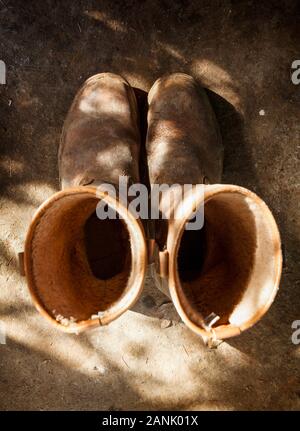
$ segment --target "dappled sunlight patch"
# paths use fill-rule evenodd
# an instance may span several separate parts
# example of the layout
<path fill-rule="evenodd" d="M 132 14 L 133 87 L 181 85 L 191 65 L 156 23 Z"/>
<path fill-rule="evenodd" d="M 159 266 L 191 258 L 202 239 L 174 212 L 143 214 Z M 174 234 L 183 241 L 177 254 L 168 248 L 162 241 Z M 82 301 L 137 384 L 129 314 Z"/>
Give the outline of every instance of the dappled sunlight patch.
<path fill-rule="evenodd" d="M 237 111 L 241 114 L 243 114 L 243 108 L 238 89 L 237 88 L 230 74 L 222 68 L 213 62 L 209 60 L 204 59 L 202 60 L 193 60 L 191 68 L 191 72 L 196 79 L 200 80 L 203 85 L 216 93 L 221 96 L 233 105 Z"/>
<path fill-rule="evenodd" d="M 115 367 L 128 373 L 133 377 L 132 386 L 136 392 L 140 393 L 142 398 L 158 399 L 165 403 L 171 400 L 179 385 L 187 401 L 197 384 L 189 364 L 198 365 L 202 355 L 206 353 L 206 357 L 203 361 L 209 360 L 208 353 L 202 342 L 187 329 L 178 325 L 162 330 L 158 320 L 129 311 L 107 327 L 90 331 L 86 335 L 95 352 L 105 352 L 112 370 Z"/>
<path fill-rule="evenodd" d="M 175 59 L 181 62 L 186 62 L 185 56 L 180 52 L 178 48 L 175 47 L 170 44 L 165 42 L 157 41 L 157 45 L 166 53 Z"/>
<path fill-rule="evenodd" d="M 4 155 L 2 155 L 0 161 L 0 170 L 1 174 L 7 176 L 5 177 L 11 178 L 16 175 L 19 176 L 23 173 L 24 169 L 24 162 L 19 160 L 15 160 L 12 158 L 8 156 Z"/>
<path fill-rule="evenodd" d="M 127 28 L 126 27 L 123 23 L 110 17 L 107 13 L 100 11 L 95 10 L 89 11 L 87 10 L 83 12 L 86 15 L 90 18 L 92 18 L 100 22 L 105 25 L 105 26 L 111 30 L 121 33 L 123 33 L 127 32 Z"/>
<path fill-rule="evenodd" d="M 71 336 L 62 334 L 57 335 L 56 331 L 51 329 L 47 323 L 37 326 L 35 320 L 36 316 L 29 316 L 27 315 L 25 320 L 24 316 L 16 317 L 13 319 L 8 319 L 6 323 L 7 337 L 17 343 L 38 352 L 47 357 L 49 357 L 60 362 L 71 369 L 81 369 L 81 364 L 90 356 L 90 351 L 84 343 L 81 343 L 76 335 Z"/>
<path fill-rule="evenodd" d="M 20 190 L 28 200 L 32 202 L 32 205 L 38 206 L 40 205 L 47 199 L 55 193 L 58 191 L 53 187 L 47 184 L 43 184 L 38 182 L 30 182 L 18 187 L 18 190 Z"/>

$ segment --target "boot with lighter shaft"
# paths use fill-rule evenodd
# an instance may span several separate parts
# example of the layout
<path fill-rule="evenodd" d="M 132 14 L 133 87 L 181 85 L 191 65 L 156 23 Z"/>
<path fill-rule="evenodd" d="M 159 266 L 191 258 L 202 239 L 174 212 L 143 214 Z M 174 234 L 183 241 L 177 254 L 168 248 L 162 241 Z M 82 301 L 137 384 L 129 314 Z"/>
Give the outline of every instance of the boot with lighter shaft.
<path fill-rule="evenodd" d="M 142 225 L 118 198 L 96 188 L 104 183 L 117 187 L 120 176 L 126 177 L 129 184 L 139 182 L 139 162 L 140 140 L 137 106 L 134 92 L 126 80 L 114 74 L 102 73 L 87 80 L 76 96 L 65 121 L 59 152 L 59 171 L 62 190 L 46 201 L 38 210 L 29 228 L 25 246 L 25 272 L 28 284 L 34 303 L 43 316 L 60 329 L 70 332 L 77 332 L 86 328 L 109 323 L 133 305 L 141 292 L 143 286 L 146 266 L 146 244 Z M 99 204 L 110 209 L 118 216 L 114 219 L 99 219 L 97 209 Z"/>
<path fill-rule="evenodd" d="M 250 327 L 262 317 L 272 303 L 278 289 L 282 263 L 279 231 L 269 208 L 257 195 L 242 187 L 220 184 L 222 169 L 223 151 L 220 135 L 215 117 L 205 92 L 192 77 L 179 73 L 160 78 L 149 91 L 148 130 L 146 143 L 150 183 L 176 185 L 175 192 L 168 190 L 162 192 L 160 199 L 161 216 L 165 216 L 166 220 L 156 222 L 155 237 L 159 250 L 157 254 L 154 274 L 160 288 L 168 291 L 180 316 L 190 329 L 203 337 L 206 342 L 213 344 L 216 340 L 231 337 Z M 187 226 L 196 211 L 202 208 L 204 215 L 204 223 L 201 229 L 187 230 Z M 194 188 L 185 197 L 182 191 L 183 184 L 204 184 L 200 189 Z"/>

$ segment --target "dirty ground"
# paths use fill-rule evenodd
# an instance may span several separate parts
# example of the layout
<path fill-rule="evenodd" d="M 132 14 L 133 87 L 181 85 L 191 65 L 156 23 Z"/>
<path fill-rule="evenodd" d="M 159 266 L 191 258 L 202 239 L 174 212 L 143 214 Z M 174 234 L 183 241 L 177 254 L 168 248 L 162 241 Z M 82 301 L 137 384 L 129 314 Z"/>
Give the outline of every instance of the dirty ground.
<path fill-rule="evenodd" d="M 169 0 L 121 1 L 36 1 L 0 0 L 0 59 L 7 64 L 7 85 L 0 85 L 0 166 L 1 182 L 0 219 L 0 312 L 1 334 L 6 333 L 6 344 L 0 344 L 0 406 L 1 410 L 20 409 L 107 409 L 114 410 L 137 409 L 208 409 L 213 410 L 300 409 L 300 347 L 291 343 L 292 322 L 300 319 L 299 228 L 300 175 L 299 162 L 300 134 L 300 87 L 291 82 L 291 63 L 300 57 L 300 9 L 297 1 L 173 1 Z M 77 89 L 90 75 L 104 71 L 119 73 L 138 89 L 148 91 L 155 79 L 165 73 L 181 71 L 191 74 L 207 88 L 220 125 L 225 151 L 223 182 L 242 185 L 258 193 L 272 209 L 281 231 L 285 260 L 280 290 L 272 307 L 262 321 L 239 337 L 223 342 L 216 350 L 209 350 L 180 322 L 168 323 L 176 313 L 148 280 L 144 295 L 136 307 L 109 326 L 76 336 L 63 334 L 50 327 L 33 307 L 24 279 L 19 275 L 16 254 L 22 250 L 27 227 L 36 208 L 58 189 L 57 151 L 64 118 Z"/>

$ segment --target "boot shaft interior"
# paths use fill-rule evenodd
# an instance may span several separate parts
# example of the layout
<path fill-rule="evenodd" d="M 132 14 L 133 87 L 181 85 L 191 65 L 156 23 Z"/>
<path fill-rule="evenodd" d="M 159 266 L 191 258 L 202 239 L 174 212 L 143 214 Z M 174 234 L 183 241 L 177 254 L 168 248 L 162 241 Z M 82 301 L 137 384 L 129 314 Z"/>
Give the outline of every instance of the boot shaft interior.
<path fill-rule="evenodd" d="M 238 193 L 224 193 L 218 194 L 207 201 L 204 207 L 204 214 L 205 220 L 203 228 L 197 231 L 184 230 L 180 240 L 177 261 L 178 278 L 180 295 L 184 297 L 187 304 L 186 311 L 196 324 L 201 322 L 201 316 L 205 318 L 213 313 L 220 317 L 215 326 L 231 324 L 241 326 L 250 322 L 271 304 L 276 292 L 276 282 L 281 265 L 280 241 L 274 241 L 278 233 L 274 231 L 274 226 L 270 221 L 271 214 L 265 204 L 256 202 L 252 199 Z"/>
<path fill-rule="evenodd" d="M 132 271 L 132 246 L 129 232 L 126 223 L 120 219 L 112 219 L 101 220 L 97 217 L 96 209 L 99 199 L 92 196 L 80 194 L 71 194 L 52 203 L 42 215 L 36 223 L 30 243 L 30 256 L 32 280 L 32 287 L 40 305 L 54 319 L 66 326 L 70 323 L 88 320 L 94 315 L 105 312 L 115 306 L 128 292 L 130 287 L 128 282 Z"/>

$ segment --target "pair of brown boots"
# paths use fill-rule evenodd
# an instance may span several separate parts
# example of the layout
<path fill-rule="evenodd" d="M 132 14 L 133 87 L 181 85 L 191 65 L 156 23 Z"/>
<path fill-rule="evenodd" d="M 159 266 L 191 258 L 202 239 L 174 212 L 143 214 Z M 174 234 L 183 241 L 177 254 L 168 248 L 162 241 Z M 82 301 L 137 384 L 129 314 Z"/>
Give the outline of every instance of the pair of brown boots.
<path fill-rule="evenodd" d="M 110 323 L 133 305 L 142 291 L 148 262 L 152 264 L 153 274 L 158 286 L 169 294 L 181 318 L 189 328 L 209 342 L 237 335 L 260 319 L 272 303 L 279 285 L 281 270 L 281 252 L 279 232 L 271 212 L 263 201 L 249 190 L 236 186 L 219 184 L 222 171 L 223 149 L 215 117 L 205 92 L 190 76 L 179 73 L 164 77 L 155 82 L 148 95 L 148 127 L 146 139 L 147 164 L 141 167 L 141 139 L 138 107 L 134 91 L 125 79 L 113 74 L 103 73 L 89 78 L 76 96 L 65 122 L 59 154 L 59 167 L 62 189 L 45 202 L 38 210 L 29 228 L 26 240 L 24 262 L 25 274 L 34 303 L 43 316 L 64 331 L 77 332 L 87 328 Z M 140 183 L 140 172 L 147 168 L 150 185 L 176 185 L 178 191 L 188 184 L 194 185 L 182 199 L 166 188 L 158 200 L 160 220 L 140 220 L 118 196 L 103 190 L 103 183 L 111 185 L 118 191 L 120 178 L 127 178 L 129 186 Z M 200 229 L 186 229 L 199 209 L 204 210 L 204 226 Z M 97 209 L 100 201 L 105 209 L 113 210 L 119 217 L 99 219 Z"/>

